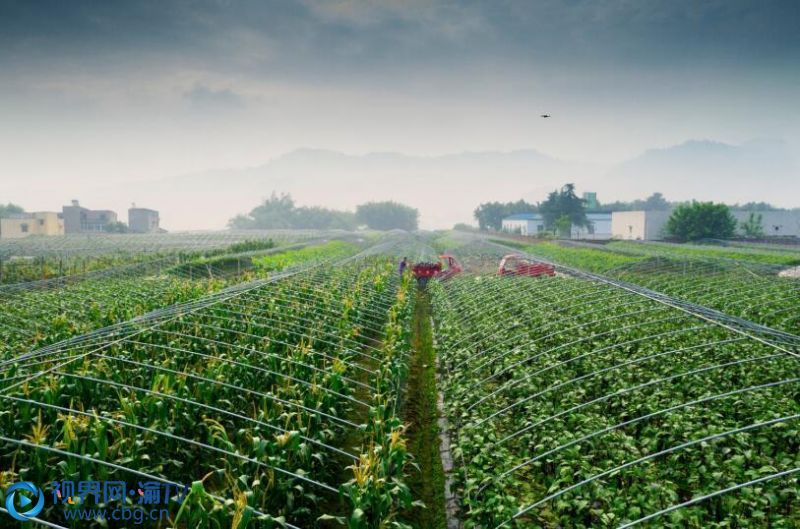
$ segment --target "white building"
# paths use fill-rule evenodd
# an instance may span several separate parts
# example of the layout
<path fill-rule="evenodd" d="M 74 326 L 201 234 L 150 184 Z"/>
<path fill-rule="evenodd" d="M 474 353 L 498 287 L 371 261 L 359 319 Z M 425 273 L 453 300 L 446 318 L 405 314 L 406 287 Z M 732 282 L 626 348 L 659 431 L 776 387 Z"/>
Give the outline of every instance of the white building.
<path fill-rule="evenodd" d="M 588 226 L 584 227 L 573 226 L 571 229 L 570 238 L 575 239 L 607 239 L 611 238 L 612 213 L 587 213 Z M 534 236 L 546 231 L 545 222 L 541 214 L 537 213 L 525 213 L 512 215 L 502 220 L 502 230 L 506 232 L 529 236 Z"/>
<path fill-rule="evenodd" d="M 502 231 L 529 236 L 535 236 L 539 233 L 545 231 L 545 225 L 543 217 L 537 213 L 526 213 L 522 214 L 517 214 L 507 217 L 502 220 Z"/>
<path fill-rule="evenodd" d="M 642 211 L 616 211 L 611 214 L 611 230 L 613 238 L 625 240 L 658 240 L 664 238 L 667 221 L 671 215 L 671 211 L 664 210 L 658 211 L 654 210 L 648 211 L 640 210 Z"/>
<path fill-rule="evenodd" d="M 666 224 L 672 212 L 671 211 L 618 211 L 612 213 L 611 230 L 613 238 L 625 240 L 659 240 L 665 238 Z M 755 213 L 756 217 L 761 214 L 761 223 L 765 237 L 800 237 L 800 211 L 763 211 Z M 737 235 L 741 236 L 745 235 L 741 227 L 750 217 L 750 211 L 732 211 L 732 214 L 737 221 Z"/>
<path fill-rule="evenodd" d="M 587 213 L 586 215 L 589 225 L 585 227 L 572 226 L 571 231 L 571 239 L 579 239 L 602 240 L 610 239 L 612 236 L 612 213 Z"/>
<path fill-rule="evenodd" d="M 763 230 L 765 236 L 800 237 L 800 211 L 758 211 L 754 212 L 756 218 L 761 214 L 761 223 Z M 747 222 L 751 212 L 747 211 L 732 211 L 733 216 L 737 219 L 737 235 L 745 235 L 741 227 L 742 223 Z"/>

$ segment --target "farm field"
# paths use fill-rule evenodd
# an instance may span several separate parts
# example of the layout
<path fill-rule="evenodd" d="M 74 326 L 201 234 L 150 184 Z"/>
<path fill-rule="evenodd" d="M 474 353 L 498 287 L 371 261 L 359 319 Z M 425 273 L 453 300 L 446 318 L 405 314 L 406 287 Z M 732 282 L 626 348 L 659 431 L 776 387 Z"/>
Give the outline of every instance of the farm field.
<path fill-rule="evenodd" d="M 247 280 L 151 313 L 129 323 L 69 339 L 0 362 L 0 397 L 5 401 L 0 426 L 0 466 L 5 484 L 19 479 L 48 485 L 69 480 L 130 482 L 145 479 L 165 487 L 187 485 L 187 493 L 170 517 L 152 526 L 201 527 L 302 527 L 318 525 L 318 518 L 354 517 L 352 527 L 367 527 L 367 520 L 391 520 L 399 508 L 410 504 L 401 482 L 393 483 L 404 472 L 406 456 L 400 439 L 401 425 L 395 414 L 408 353 L 402 323 L 410 312 L 409 279 L 399 280 L 387 256 L 360 254 L 353 244 L 323 244 L 336 262 L 319 266 L 319 252 L 302 249 L 278 263 L 270 261 L 263 279 L 257 269 Z M 62 506 L 52 504 L 39 517 L 63 522 Z M 126 504 L 124 496 L 103 506 L 111 509 Z M 131 288 L 122 282 L 111 288 Z"/>
<path fill-rule="evenodd" d="M 504 278 L 486 274 L 460 276 L 433 288 L 445 406 L 455 441 L 454 457 L 461 462 L 460 482 L 466 527 L 796 527 L 800 522 L 797 507 L 798 440 L 800 353 L 799 342 L 779 347 L 702 319 L 609 284 L 572 277 Z"/>
<path fill-rule="evenodd" d="M 688 244 L 680 244 L 649 242 L 612 241 L 606 245 L 609 249 L 653 256 L 680 258 L 697 258 L 706 259 L 710 258 L 727 259 L 769 265 L 786 265 L 791 266 L 800 265 L 800 247 L 790 247 L 778 248 L 767 246 L 747 245 L 727 246 Z"/>
<path fill-rule="evenodd" d="M 274 249 L 262 239 L 227 239 L 219 246 L 167 250 L 103 271 L 4 286 L 0 293 L 0 514 L 3 527 L 134 527 L 129 523 L 73 518 L 89 508 L 153 514 L 135 493 L 158 488 L 164 515 L 134 525 L 157 528 L 417 528 L 696 527 L 800 527 L 800 340 L 797 335 L 796 283 L 773 275 L 774 266 L 710 256 L 683 259 L 546 243 L 528 246 L 455 232 L 309 238 L 285 233 Z M 24 525 L 6 517 L 4 488 L 20 480 L 38 484 L 48 499 L 37 517 Z M 463 272 L 419 290 L 410 272 L 398 274 L 398 260 L 431 261 L 441 252 L 452 252 L 464 266 Z M 496 272 L 500 256 L 521 250 L 563 265 L 553 277 L 499 277 Z M 125 484 L 135 495 L 110 496 L 64 488 L 76 483 Z M 711 308 L 743 320 L 719 319 Z M 660 293 L 651 297 L 627 284 Z"/>
<path fill-rule="evenodd" d="M 514 248 L 565 266 L 599 274 L 649 289 L 784 332 L 800 335 L 800 282 L 794 277 L 783 277 L 780 272 L 793 269 L 800 258 L 800 253 L 784 252 L 776 254 L 774 250 L 751 249 L 744 255 L 745 260 L 730 258 L 742 249 L 736 247 L 733 254 L 718 246 L 679 245 L 663 243 L 612 242 L 605 245 L 587 244 L 580 246 L 563 246 L 554 242 L 524 244 L 514 241 L 509 244 Z M 784 264 L 773 264 L 780 260 Z M 505 244 L 510 241 L 496 241 Z"/>
<path fill-rule="evenodd" d="M 323 233 L 278 231 L 274 232 L 256 232 L 248 235 L 234 232 L 225 234 L 207 233 L 188 233 L 140 235 L 132 234 L 120 235 L 102 234 L 89 236 L 83 235 L 70 235 L 50 240 L 46 237 L 32 237 L 20 239 L 4 239 L 0 241 L 0 292 L 16 288 L 23 283 L 53 283 L 122 272 L 126 268 L 175 260 L 185 262 L 210 259 L 215 256 L 241 254 L 304 242 L 323 239 Z"/>
<path fill-rule="evenodd" d="M 263 241 L 242 242 L 198 256 L 178 254 L 103 271 L 103 273 L 73 276 L 67 281 L 63 278 L 10 285 L 0 290 L 0 296 L 4 309 L 0 316 L 0 357 L 29 348 L 45 346 L 67 338 L 131 319 L 158 308 L 195 299 L 233 285 L 267 276 L 271 273 L 321 260 L 342 257 L 356 253 L 358 246 L 338 240 L 316 245 L 304 243 L 276 247 L 271 239 Z"/>

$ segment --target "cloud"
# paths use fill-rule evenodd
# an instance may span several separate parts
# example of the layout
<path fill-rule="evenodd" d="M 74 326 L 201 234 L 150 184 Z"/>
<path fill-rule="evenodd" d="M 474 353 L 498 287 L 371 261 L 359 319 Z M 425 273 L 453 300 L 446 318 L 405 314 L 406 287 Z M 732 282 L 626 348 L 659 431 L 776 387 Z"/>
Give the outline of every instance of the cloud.
<path fill-rule="evenodd" d="M 238 110 L 245 107 L 245 99 L 240 95 L 228 88 L 220 89 L 214 89 L 202 84 L 197 83 L 191 90 L 184 92 L 183 98 L 190 103 L 194 109 L 206 111 L 225 111 Z"/>
<path fill-rule="evenodd" d="M 312 146 L 355 152 L 398 150 L 421 155 L 463 150 L 535 148 L 584 161 L 617 162 L 649 146 L 676 143 L 692 137 L 711 137 L 735 144 L 756 136 L 785 137 L 795 152 L 800 141 L 800 106 L 794 104 L 800 75 L 800 1 L 796 0 L 419 0 L 138 0 L 132 3 L 120 0 L 0 1 L 0 172 L 62 181 L 65 173 L 90 174 L 103 182 L 109 174 L 155 176 L 219 167 L 248 166 L 297 147 Z M 541 112 L 553 113 L 554 120 L 540 120 Z"/>
<path fill-rule="evenodd" d="M 307 8 L 310 14 L 327 25 L 331 23 L 347 25 L 354 28 L 364 29 L 378 27 L 387 28 L 392 26 L 401 27 L 406 31 L 415 29 L 429 36 L 455 40 L 461 40 L 488 29 L 485 24 L 486 20 L 481 11 L 465 3 L 436 0 L 302 0 L 303 5 Z"/>

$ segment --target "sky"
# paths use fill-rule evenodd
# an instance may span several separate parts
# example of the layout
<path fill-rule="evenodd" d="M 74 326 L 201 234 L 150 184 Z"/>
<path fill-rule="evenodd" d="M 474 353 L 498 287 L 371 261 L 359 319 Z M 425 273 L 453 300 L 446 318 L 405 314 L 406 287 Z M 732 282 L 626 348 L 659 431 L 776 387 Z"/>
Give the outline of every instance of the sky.
<path fill-rule="evenodd" d="M 351 154 L 395 152 L 422 157 L 469 151 L 532 149 L 570 162 L 608 166 L 636 157 L 647 149 L 666 147 L 694 139 L 739 144 L 758 139 L 782 140 L 795 158 L 800 160 L 800 6 L 796 0 L 501 0 L 486 1 L 391 0 L 201 1 L 0 0 L 0 202 L 12 200 L 30 209 L 55 209 L 104 185 L 135 184 L 208 170 L 257 166 L 299 148 L 326 149 Z M 659 190 L 669 196 L 672 190 L 666 181 Z M 247 195 L 239 208 L 254 201 Z"/>

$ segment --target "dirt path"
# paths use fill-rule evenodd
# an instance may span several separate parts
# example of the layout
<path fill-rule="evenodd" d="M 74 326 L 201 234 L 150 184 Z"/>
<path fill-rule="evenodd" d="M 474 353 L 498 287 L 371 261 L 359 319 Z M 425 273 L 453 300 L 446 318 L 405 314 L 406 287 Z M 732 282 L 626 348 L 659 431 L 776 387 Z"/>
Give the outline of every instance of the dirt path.
<path fill-rule="evenodd" d="M 447 520 L 445 506 L 445 481 L 440 450 L 440 442 L 438 422 L 435 357 L 431 324 L 431 311 L 429 295 L 423 291 L 417 293 L 413 323 L 412 343 L 414 354 L 411 366 L 403 415 L 404 422 L 409 425 L 407 432 L 408 448 L 418 466 L 420 471 L 412 470 L 408 483 L 415 498 L 423 501 L 427 508 L 416 508 L 407 512 L 403 518 L 414 527 L 429 529 L 447 529 Z"/>

